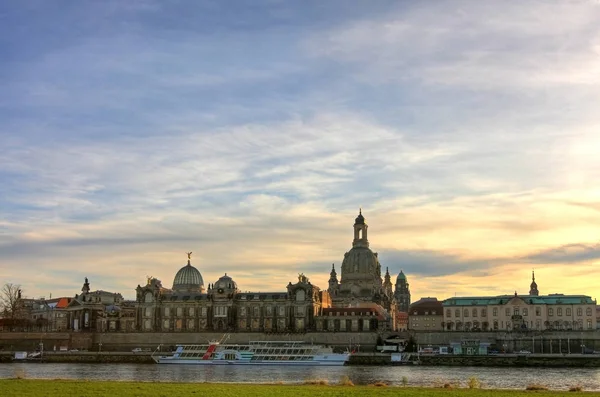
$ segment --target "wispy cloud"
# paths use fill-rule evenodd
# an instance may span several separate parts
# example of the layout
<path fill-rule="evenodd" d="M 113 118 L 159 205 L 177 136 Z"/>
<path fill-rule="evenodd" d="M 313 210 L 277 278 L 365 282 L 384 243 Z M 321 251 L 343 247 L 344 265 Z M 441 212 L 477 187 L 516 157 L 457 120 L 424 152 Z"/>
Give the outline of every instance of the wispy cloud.
<path fill-rule="evenodd" d="M 189 250 L 208 283 L 228 271 L 244 290 L 280 290 L 301 271 L 325 288 L 332 261 L 339 265 L 351 242 L 351 223 L 359 206 L 365 207 L 373 249 L 379 251 L 383 266 L 395 273 L 404 268 L 416 295 L 426 295 L 498 293 L 527 286 L 531 266 L 548 275 L 545 285 L 552 290 L 596 294 L 577 271 L 595 272 L 600 192 L 593 187 L 600 177 L 600 120 L 595 105 L 599 100 L 600 7 L 594 2 L 553 3 L 530 1 L 508 4 L 460 2 L 423 4 L 380 2 L 376 5 L 310 2 L 300 7 L 290 3 L 237 4 L 235 14 L 220 2 L 202 2 L 182 8 L 162 2 L 81 2 L 54 7 L 41 3 L 5 5 L 0 12 L 0 47 L 4 56 L 0 71 L 0 228 L 0 279 L 22 283 L 29 295 L 76 293 L 82 278 L 89 275 L 95 287 L 133 295 L 133 288 L 150 273 L 169 285 Z M 562 264 L 573 270 L 567 281 L 555 273 Z"/>

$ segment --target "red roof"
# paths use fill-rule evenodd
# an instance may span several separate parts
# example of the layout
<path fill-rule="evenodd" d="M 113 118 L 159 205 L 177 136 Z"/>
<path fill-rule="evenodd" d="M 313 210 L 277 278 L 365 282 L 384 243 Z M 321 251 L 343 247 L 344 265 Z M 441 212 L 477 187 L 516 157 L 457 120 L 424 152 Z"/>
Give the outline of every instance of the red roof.
<path fill-rule="evenodd" d="M 64 298 L 60 298 L 56 306 L 56 308 L 62 309 L 67 307 L 70 301 L 70 298 L 62 297 Z"/>

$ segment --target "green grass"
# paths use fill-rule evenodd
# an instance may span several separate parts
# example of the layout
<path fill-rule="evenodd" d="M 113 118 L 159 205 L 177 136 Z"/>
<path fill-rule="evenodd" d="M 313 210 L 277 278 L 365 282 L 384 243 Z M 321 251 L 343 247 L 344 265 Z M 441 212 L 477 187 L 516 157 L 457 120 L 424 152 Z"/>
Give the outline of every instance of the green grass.
<path fill-rule="evenodd" d="M 480 397 L 514 397 L 575 396 L 579 395 L 592 396 L 600 396 L 600 393 L 557 391 L 530 391 L 471 389 L 448 389 L 426 388 L 360 386 L 318 385 L 275 385 L 237 384 L 181 383 L 98 381 L 40 380 L 19 379 L 1 379 L 0 384 L 0 396 L 5 397 L 13 396 L 24 397 L 52 396 L 63 397 L 74 396 L 89 397 L 102 396 L 117 397 L 150 396 L 154 397 L 199 396 L 232 397 L 280 397 L 284 396 L 297 397 L 358 397 L 369 396 L 442 397 L 457 396 Z"/>

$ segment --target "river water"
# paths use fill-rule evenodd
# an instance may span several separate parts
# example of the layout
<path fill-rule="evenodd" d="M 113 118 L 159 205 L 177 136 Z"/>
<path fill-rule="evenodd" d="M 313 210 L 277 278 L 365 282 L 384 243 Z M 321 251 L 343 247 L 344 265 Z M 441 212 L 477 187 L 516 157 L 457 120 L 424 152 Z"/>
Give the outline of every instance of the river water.
<path fill-rule="evenodd" d="M 0 365 L 0 378 L 24 377 L 31 379 L 62 379 L 164 382 L 267 383 L 302 383 L 313 380 L 327 380 L 331 385 L 339 382 L 342 377 L 347 376 L 354 384 L 370 384 L 381 381 L 394 385 L 402 385 L 404 376 L 410 386 L 436 387 L 448 382 L 465 388 L 469 377 L 476 377 L 484 388 L 523 389 L 529 384 L 541 384 L 551 389 L 562 390 L 579 384 L 585 390 L 600 390 L 600 369 L 590 368 L 526 368 L 470 367 L 406 366 L 354 366 L 332 367 L 282 367 L 260 366 L 205 366 L 183 365 L 121 364 L 61 364 L 39 363 L 9 363 Z"/>

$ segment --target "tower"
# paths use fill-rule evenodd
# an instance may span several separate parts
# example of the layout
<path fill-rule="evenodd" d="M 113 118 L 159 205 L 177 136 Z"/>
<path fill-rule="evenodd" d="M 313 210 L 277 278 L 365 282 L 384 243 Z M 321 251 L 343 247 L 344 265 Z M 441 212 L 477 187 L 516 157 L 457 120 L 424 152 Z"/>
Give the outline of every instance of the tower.
<path fill-rule="evenodd" d="M 401 269 L 401 271 L 397 277 L 396 285 L 395 286 L 394 297 L 397 303 L 397 311 L 404 312 L 408 313 L 409 307 L 411 303 L 411 298 L 409 286 L 406 276 Z"/>
<path fill-rule="evenodd" d="M 537 284 L 535 281 L 535 275 L 533 269 L 532 271 L 532 281 L 530 285 L 530 288 L 529 295 L 534 296 L 538 296 L 539 294 L 538 287 L 537 289 Z"/>
<path fill-rule="evenodd" d="M 367 232 L 368 226 L 365 222 L 365 219 L 362 214 L 362 209 L 359 209 L 359 216 L 355 219 L 354 230 L 354 234 L 353 247 L 360 247 L 369 248 L 369 243 L 367 237 Z"/>
<path fill-rule="evenodd" d="M 384 277 L 384 281 L 383 285 L 385 293 L 390 299 L 392 298 L 393 294 L 392 288 L 391 277 L 389 273 L 389 270 L 386 266 L 386 273 Z"/>
<path fill-rule="evenodd" d="M 338 280 L 337 278 L 337 274 L 335 270 L 335 266 L 336 265 L 332 264 L 332 269 L 330 273 L 329 286 L 328 291 L 331 297 L 337 294 L 337 290 L 339 286 Z"/>

